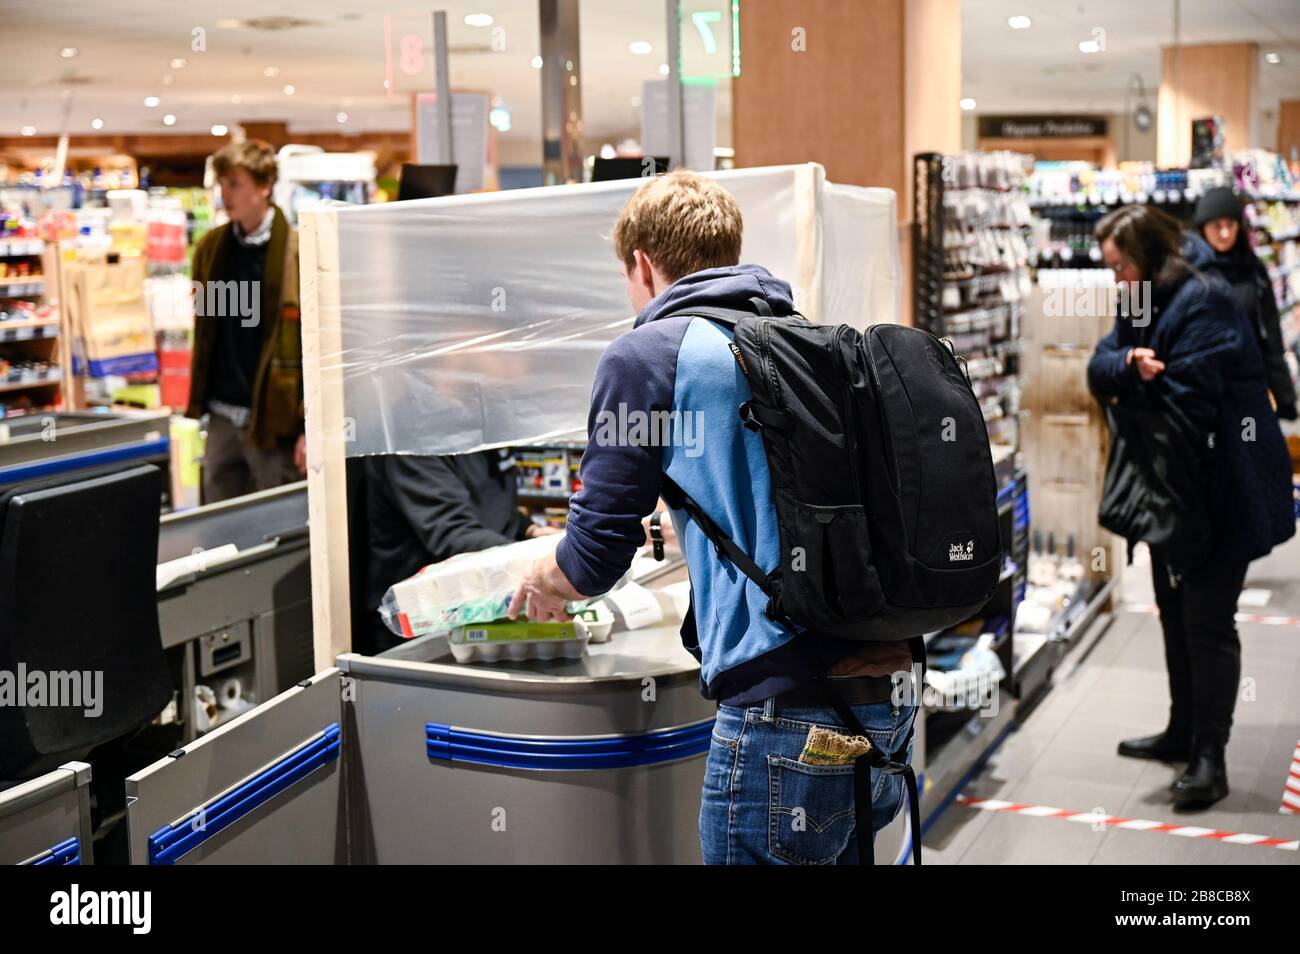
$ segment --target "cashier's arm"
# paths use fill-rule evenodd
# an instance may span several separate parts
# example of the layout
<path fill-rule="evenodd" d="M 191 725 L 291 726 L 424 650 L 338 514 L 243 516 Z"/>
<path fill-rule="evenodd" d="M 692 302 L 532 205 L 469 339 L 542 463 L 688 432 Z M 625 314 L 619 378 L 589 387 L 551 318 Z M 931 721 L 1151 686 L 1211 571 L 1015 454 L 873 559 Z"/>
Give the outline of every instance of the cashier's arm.
<path fill-rule="evenodd" d="M 574 589 L 558 566 L 553 553 L 549 553 L 530 567 L 513 597 L 508 613 L 511 619 L 517 619 L 521 612 L 525 612 L 528 618 L 535 621 L 564 621 L 570 618 L 565 609 L 566 602 L 584 600 L 588 597 Z"/>

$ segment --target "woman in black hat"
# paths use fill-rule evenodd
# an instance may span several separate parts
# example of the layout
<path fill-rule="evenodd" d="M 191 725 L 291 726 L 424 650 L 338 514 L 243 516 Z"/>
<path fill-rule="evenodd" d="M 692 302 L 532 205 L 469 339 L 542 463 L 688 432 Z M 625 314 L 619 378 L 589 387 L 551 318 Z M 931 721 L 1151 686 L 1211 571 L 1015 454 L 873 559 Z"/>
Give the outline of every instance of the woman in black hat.
<path fill-rule="evenodd" d="M 1279 417 L 1293 421 L 1297 416 L 1296 389 L 1285 360 L 1279 314 L 1267 268 L 1251 248 L 1243 215 L 1243 204 L 1230 188 L 1220 187 L 1207 191 L 1197 203 L 1194 220 L 1198 231 L 1214 252 L 1214 257 L 1207 265 L 1208 269 L 1221 275 L 1231 285 L 1244 308 L 1251 327 L 1256 330 L 1264 359 L 1268 385 Z"/>

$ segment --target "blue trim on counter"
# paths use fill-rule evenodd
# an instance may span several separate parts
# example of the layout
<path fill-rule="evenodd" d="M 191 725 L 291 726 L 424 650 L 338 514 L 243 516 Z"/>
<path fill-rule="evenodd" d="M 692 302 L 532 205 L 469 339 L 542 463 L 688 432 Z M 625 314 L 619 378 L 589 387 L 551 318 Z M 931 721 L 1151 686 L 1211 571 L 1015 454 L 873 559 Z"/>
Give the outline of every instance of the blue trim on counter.
<path fill-rule="evenodd" d="M 185 854 L 319 768 L 338 759 L 341 749 L 341 729 L 336 721 L 326 726 L 321 735 L 302 745 L 270 767 L 216 800 L 199 807 L 176 826 L 166 826 L 149 837 L 149 863 L 161 865 L 172 864 Z M 202 826 L 195 830 L 193 820 L 202 818 Z"/>
<path fill-rule="evenodd" d="M 601 739 L 551 738 L 521 738 L 454 728 L 445 724 L 427 723 L 426 728 L 426 750 L 428 758 L 443 761 L 462 761 L 499 767 L 544 770 L 592 770 L 637 767 L 702 755 L 709 750 L 714 719 L 683 727 Z"/>
<path fill-rule="evenodd" d="M 101 465 L 160 456 L 169 453 L 170 442 L 168 437 L 164 436 L 156 440 L 125 444 L 77 455 L 0 468 L 0 483 L 6 484 L 48 477 Z"/>
<path fill-rule="evenodd" d="M 49 852 L 31 863 L 34 866 L 68 866 L 81 864 L 79 838 L 75 836 L 52 847 Z"/>

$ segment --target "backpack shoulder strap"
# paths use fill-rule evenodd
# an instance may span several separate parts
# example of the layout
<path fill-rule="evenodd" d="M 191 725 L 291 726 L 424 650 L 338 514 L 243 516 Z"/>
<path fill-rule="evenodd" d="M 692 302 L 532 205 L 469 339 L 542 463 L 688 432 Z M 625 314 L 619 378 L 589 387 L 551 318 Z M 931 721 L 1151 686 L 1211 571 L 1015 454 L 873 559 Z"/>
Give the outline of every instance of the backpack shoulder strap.
<path fill-rule="evenodd" d="M 713 545 L 719 558 L 729 560 L 750 579 L 771 599 L 777 595 L 777 590 L 768 574 L 764 573 L 748 554 L 743 550 L 708 516 L 697 502 L 683 491 L 672 479 L 664 474 L 661 495 L 672 508 L 685 510 Z"/>

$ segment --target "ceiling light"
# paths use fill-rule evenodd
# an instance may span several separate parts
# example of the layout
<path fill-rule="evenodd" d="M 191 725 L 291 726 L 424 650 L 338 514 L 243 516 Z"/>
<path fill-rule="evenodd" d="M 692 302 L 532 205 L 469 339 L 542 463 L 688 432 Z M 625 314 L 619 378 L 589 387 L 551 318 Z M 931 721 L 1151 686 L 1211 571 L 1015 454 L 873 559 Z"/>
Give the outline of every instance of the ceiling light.
<path fill-rule="evenodd" d="M 213 136 L 221 137 L 228 134 L 228 129 L 225 125 L 217 124 L 212 126 L 210 131 Z"/>
<path fill-rule="evenodd" d="M 160 99 L 155 96 L 148 96 L 143 101 L 144 107 L 153 108 L 160 106 Z"/>
<path fill-rule="evenodd" d="M 91 120 L 91 124 L 92 128 L 96 130 L 102 129 L 103 125 L 103 120 L 97 117 Z"/>
<path fill-rule="evenodd" d="M 541 69 L 543 65 L 543 58 L 539 55 L 535 55 L 531 60 L 531 66 L 535 69 Z"/>
<path fill-rule="evenodd" d="M 1007 22 L 1009 27 L 1016 30 L 1028 29 L 1031 25 L 1031 21 L 1030 17 L 1022 15 L 1010 16 Z"/>
<path fill-rule="evenodd" d="M 665 63 L 660 65 L 659 70 L 659 74 L 666 76 L 670 74 L 670 68 L 669 64 Z"/>
<path fill-rule="evenodd" d="M 30 126 L 23 126 L 20 131 L 22 136 L 29 137 L 36 135 L 36 127 L 28 125 Z"/>
<path fill-rule="evenodd" d="M 494 21 L 491 15 L 484 13 L 472 13 L 464 16 L 464 23 L 469 26 L 474 27 L 487 27 L 492 25 Z"/>
<path fill-rule="evenodd" d="M 652 52 L 653 47 L 649 42 L 640 40 L 631 42 L 628 46 L 629 52 L 638 55 L 647 55 Z"/>
<path fill-rule="evenodd" d="M 273 78 L 279 75 L 279 68 L 272 66 L 264 67 L 264 77 Z"/>
<path fill-rule="evenodd" d="M 188 62 L 183 58 L 173 58 L 169 64 L 171 69 L 184 69 Z"/>
<path fill-rule="evenodd" d="M 283 91 L 285 95 L 290 96 L 294 95 L 296 91 L 295 85 L 290 84 L 284 85 Z"/>
<path fill-rule="evenodd" d="M 162 121 L 164 125 L 169 127 L 175 125 L 176 121 L 175 115 L 169 113 L 164 116 Z"/>
<path fill-rule="evenodd" d="M 977 105 L 976 100 L 969 97 L 961 99 L 959 103 L 961 109 L 965 111 L 971 111 L 975 109 Z"/>
<path fill-rule="evenodd" d="M 230 97 L 230 102 L 233 104 L 238 104 L 242 102 L 242 96 L 238 94 L 235 94 Z"/>
<path fill-rule="evenodd" d="M 1269 52 L 1265 54 L 1265 61 L 1271 65 L 1277 65 L 1281 63 L 1281 58 L 1279 54 L 1275 52 Z"/>
<path fill-rule="evenodd" d="M 511 128 L 511 119 L 509 111 L 503 107 L 492 108 L 489 114 L 489 121 L 491 126 L 500 132 L 508 132 Z"/>
<path fill-rule="evenodd" d="M 1095 40 L 1091 40 L 1079 41 L 1078 48 L 1081 53 L 1088 54 L 1098 53 L 1100 50 L 1100 44 Z"/>
<path fill-rule="evenodd" d="M 60 50 L 60 56 L 63 58 L 72 58 L 78 55 L 78 48 L 74 47 L 65 47 Z"/>
<path fill-rule="evenodd" d="M 341 111 L 336 114 L 336 120 L 339 124 L 343 124 L 347 122 L 348 114 Z"/>

